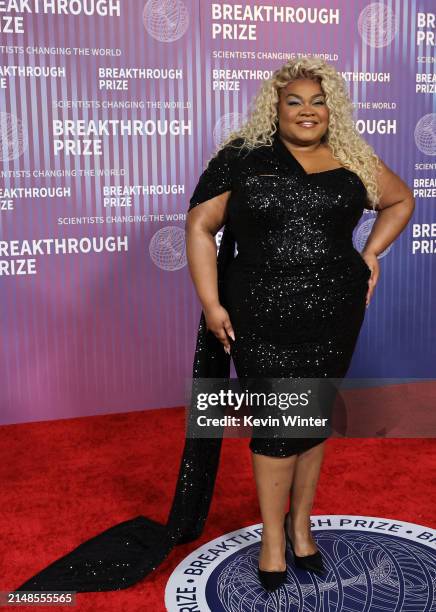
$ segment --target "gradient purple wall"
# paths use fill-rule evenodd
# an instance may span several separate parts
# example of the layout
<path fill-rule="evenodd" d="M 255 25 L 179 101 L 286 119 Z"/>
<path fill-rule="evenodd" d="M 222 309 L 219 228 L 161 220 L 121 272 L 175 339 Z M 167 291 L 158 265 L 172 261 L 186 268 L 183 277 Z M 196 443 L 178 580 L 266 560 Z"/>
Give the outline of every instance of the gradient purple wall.
<path fill-rule="evenodd" d="M 186 380 L 190 377 L 200 306 L 189 276 L 183 242 L 183 228 L 189 197 L 210 153 L 229 129 L 236 127 L 246 116 L 248 105 L 263 79 L 293 54 L 322 53 L 345 75 L 356 110 L 359 129 L 388 165 L 413 188 L 415 180 L 427 179 L 428 187 L 418 197 L 413 220 L 398 240 L 380 257 L 381 276 L 369 308 L 349 376 L 433 377 L 436 361 L 434 254 L 436 238 L 412 236 L 435 221 L 434 195 L 429 186 L 436 173 L 436 116 L 434 84 L 416 91 L 417 81 L 430 80 L 435 68 L 434 28 L 421 25 L 434 6 L 432 0 L 385 2 L 274 2 L 271 6 L 289 8 L 288 22 L 239 20 L 236 14 L 224 19 L 213 13 L 210 0 L 169 2 L 121 0 L 118 15 L 0 14 L 23 19 L 12 26 L 24 33 L 0 33 L 0 185 L 1 346 L 0 423 L 4 424 L 183 405 Z M 151 131 L 140 135 L 98 135 L 103 155 L 55 155 L 55 121 L 138 120 Z M 127 241 L 127 250 L 57 254 L 14 254 L 13 248 L 21 250 L 27 240 L 116 237 Z M 158 72 L 127 79 L 127 90 L 109 90 L 99 87 L 100 69 L 150 69 Z M 133 187 L 131 206 L 105 207 L 105 188 Z M 14 67 L 58 67 L 61 76 L 13 75 Z M 365 213 L 355 233 L 356 248 L 362 249 L 374 215 Z M 107 48 L 111 55 L 62 55 L 59 48 Z M 65 196 L 16 191 L 31 188 L 66 188 Z M 247 71 L 216 80 L 212 71 L 216 68 Z M 36 274 L 8 274 L 12 266 L 28 268 L 33 258 Z M 54 53 L 27 53 L 27 47 L 53 47 Z M 374 82 L 357 79 L 358 73 L 387 76 Z M 67 176 L 37 177 L 39 170 L 65 172 Z M 113 102 L 134 104 L 131 108 L 104 108 Z M 223 40 L 223 27 L 231 27 L 235 38 Z M 148 189 L 171 186 L 170 193 L 149 193 Z M 97 172 L 97 176 L 68 176 L 74 171 Z M 107 223 L 106 216 L 133 216 Z M 113 170 L 114 176 L 98 176 L 99 172 Z M 325 12 L 330 11 L 330 22 L 324 23 Z"/>

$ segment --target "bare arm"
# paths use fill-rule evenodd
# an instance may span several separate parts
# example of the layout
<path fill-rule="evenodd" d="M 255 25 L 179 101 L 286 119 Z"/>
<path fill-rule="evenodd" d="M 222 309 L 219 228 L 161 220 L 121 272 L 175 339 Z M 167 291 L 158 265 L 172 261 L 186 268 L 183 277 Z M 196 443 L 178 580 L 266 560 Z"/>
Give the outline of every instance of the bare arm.
<path fill-rule="evenodd" d="M 399 235 L 407 225 L 413 213 L 415 206 L 414 195 L 405 182 L 382 162 L 382 168 L 378 180 L 381 191 L 381 196 L 379 204 L 377 217 L 365 247 L 363 253 L 373 253 L 377 256 L 386 249 Z"/>
<path fill-rule="evenodd" d="M 370 268 L 372 273 L 369 281 L 369 288 L 366 301 L 368 305 L 379 276 L 379 265 L 377 257 L 383 251 L 397 238 L 407 225 L 413 213 L 415 206 L 414 195 L 405 182 L 381 161 L 381 170 L 378 176 L 378 180 L 381 192 L 380 200 L 377 208 L 378 213 L 367 242 L 362 252 L 362 256 Z"/>
<path fill-rule="evenodd" d="M 217 264 L 217 251 L 215 239 L 216 234 L 226 222 L 227 214 L 227 203 L 231 192 L 227 191 L 219 195 L 197 205 L 188 212 L 185 225 L 186 239 L 186 248 L 189 271 L 199 298 L 202 304 L 207 326 L 223 344 L 225 348 L 230 349 L 230 345 L 227 334 L 234 340 L 234 334 L 227 311 L 220 305 L 218 291 Z"/>

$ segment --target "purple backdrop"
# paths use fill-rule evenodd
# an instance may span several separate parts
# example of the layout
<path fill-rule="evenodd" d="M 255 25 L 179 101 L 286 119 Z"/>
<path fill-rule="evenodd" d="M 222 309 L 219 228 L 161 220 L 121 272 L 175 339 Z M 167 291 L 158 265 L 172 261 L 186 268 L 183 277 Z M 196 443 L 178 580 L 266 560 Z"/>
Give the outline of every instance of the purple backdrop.
<path fill-rule="evenodd" d="M 381 276 L 366 317 L 349 376 L 434 377 L 436 366 L 434 254 L 436 239 L 434 208 L 436 141 L 434 7 L 432 0 L 385 2 L 275 2 L 255 13 L 255 2 L 228 3 L 228 13 L 223 13 L 224 3 L 197 0 L 93 2 L 68 2 L 67 15 L 35 3 L 33 12 L 0 11 L 0 222 L 1 344 L 0 423 L 4 424 L 183 405 L 186 380 L 190 377 L 200 306 L 189 276 L 184 247 L 184 221 L 189 199 L 205 161 L 224 135 L 245 120 L 248 104 L 264 78 L 291 56 L 320 53 L 343 73 L 355 104 L 357 127 L 387 164 L 417 191 L 414 219 L 397 241 L 380 256 Z M 375 217 L 369 210 L 362 218 L 353 238 L 361 251 Z"/>

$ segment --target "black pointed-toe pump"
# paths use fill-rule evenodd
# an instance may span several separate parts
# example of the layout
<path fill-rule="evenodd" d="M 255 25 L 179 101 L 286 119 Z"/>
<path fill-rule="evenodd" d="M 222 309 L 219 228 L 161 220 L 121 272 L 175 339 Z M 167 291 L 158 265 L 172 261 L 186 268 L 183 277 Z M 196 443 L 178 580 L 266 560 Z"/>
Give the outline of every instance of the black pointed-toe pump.
<path fill-rule="evenodd" d="M 258 564 L 258 573 L 259 579 L 262 585 L 266 590 L 271 591 L 275 590 L 285 583 L 286 578 L 287 574 L 287 570 L 281 571 L 277 571 L 261 570 Z"/>
<path fill-rule="evenodd" d="M 304 570 L 311 571 L 319 575 L 325 575 L 325 569 L 323 563 L 323 559 L 320 551 L 318 550 L 314 553 L 310 555 L 302 556 L 296 556 L 292 542 L 292 541 L 287 531 L 287 519 L 289 512 L 285 516 L 284 526 L 286 539 L 290 546 L 294 557 L 295 562 L 295 566 L 299 568 Z"/>
<path fill-rule="evenodd" d="M 258 576 L 260 581 L 262 585 L 267 591 L 271 591 L 275 590 L 281 586 L 286 581 L 287 573 L 287 567 L 282 571 L 265 570 L 261 570 L 258 563 Z"/>

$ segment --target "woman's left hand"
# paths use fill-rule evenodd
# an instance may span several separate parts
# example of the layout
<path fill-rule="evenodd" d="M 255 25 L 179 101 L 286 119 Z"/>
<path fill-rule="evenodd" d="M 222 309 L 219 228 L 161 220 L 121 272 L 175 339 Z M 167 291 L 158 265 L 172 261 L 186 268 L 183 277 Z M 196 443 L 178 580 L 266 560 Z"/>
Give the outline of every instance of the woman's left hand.
<path fill-rule="evenodd" d="M 368 290 L 366 296 L 366 307 L 368 307 L 380 274 L 380 268 L 376 253 L 370 252 L 366 252 L 364 249 L 361 254 L 361 255 L 367 265 L 371 271 L 371 275 L 368 281 Z"/>

